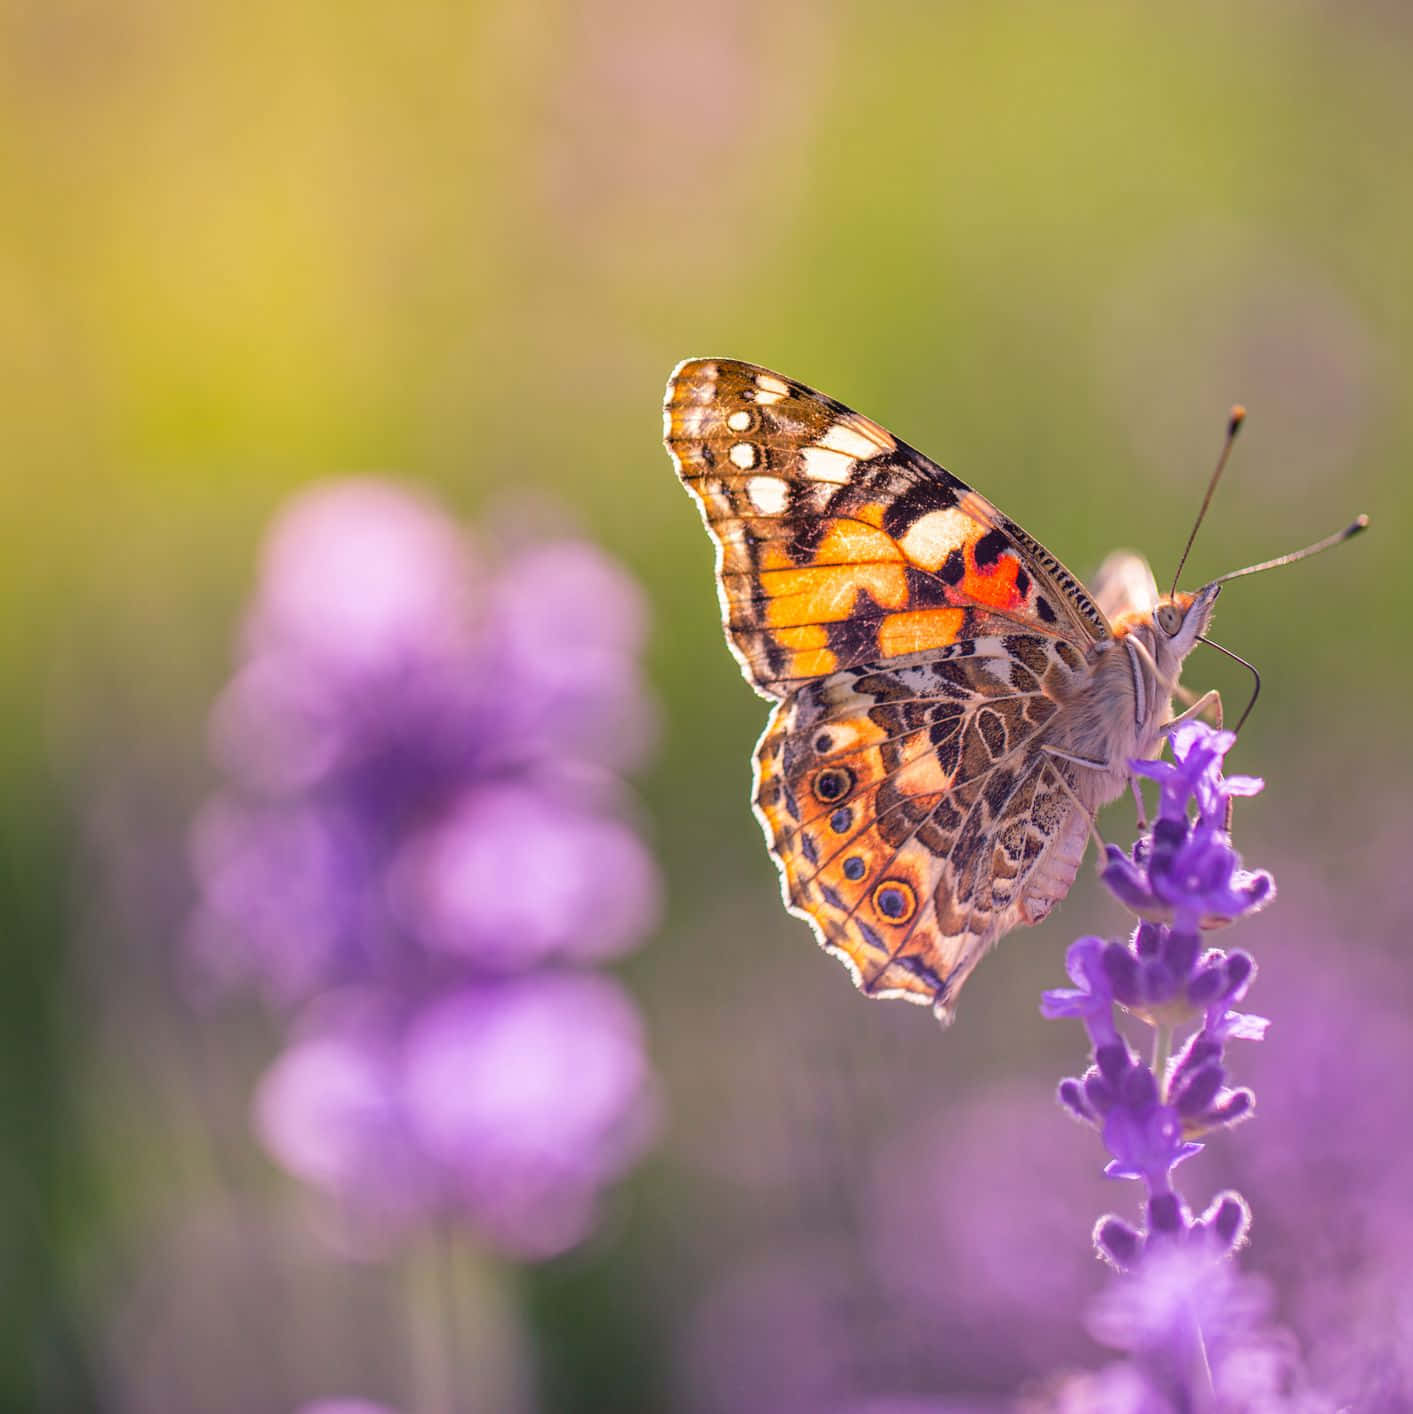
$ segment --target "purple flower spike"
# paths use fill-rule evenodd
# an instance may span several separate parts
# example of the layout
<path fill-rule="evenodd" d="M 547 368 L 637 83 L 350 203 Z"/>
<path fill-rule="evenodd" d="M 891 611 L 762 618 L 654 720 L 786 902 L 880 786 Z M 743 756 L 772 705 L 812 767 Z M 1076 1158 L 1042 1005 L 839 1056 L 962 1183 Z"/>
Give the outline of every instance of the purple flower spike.
<path fill-rule="evenodd" d="M 1242 918 L 1267 904 L 1276 893 L 1269 873 L 1245 871 L 1226 831 L 1232 798 L 1257 794 L 1263 784 L 1255 778 L 1222 776 L 1222 762 L 1235 737 L 1188 721 L 1171 734 L 1172 761 L 1133 761 L 1134 772 L 1159 783 L 1160 817 L 1128 852 L 1108 844 L 1101 876 L 1118 899 L 1140 918 L 1126 943 L 1086 937 L 1072 945 L 1065 962 L 1076 989 L 1045 993 L 1043 1014 L 1080 1018 L 1090 1036 L 1092 1064 L 1082 1079 L 1064 1079 L 1057 1094 L 1068 1112 L 1100 1131 L 1109 1156 L 1107 1176 L 1142 1180 L 1148 1190 L 1143 1231 L 1110 1214 L 1096 1224 L 1091 1238 L 1101 1258 L 1127 1275 L 1095 1312 L 1094 1334 L 1132 1357 L 1074 1395 L 1074 1407 L 1175 1408 L 1210 1407 L 1212 1392 L 1234 1391 L 1240 1360 L 1265 1354 L 1263 1326 L 1248 1317 L 1261 1289 L 1235 1273 L 1229 1258 L 1246 1240 L 1251 1212 L 1241 1195 L 1226 1191 L 1196 1220 L 1172 1181 L 1176 1166 L 1202 1149 L 1196 1138 L 1250 1116 L 1255 1103 L 1251 1090 L 1230 1085 L 1224 1049 L 1232 1039 L 1261 1039 L 1266 1021 L 1233 1010 L 1255 980 L 1255 963 L 1245 951 L 1203 950 L 1199 930 Z M 1153 1067 L 1139 1061 L 1117 1028 L 1116 1009 L 1160 1029 Z M 1173 1060 L 1167 1061 L 1172 1032 L 1191 1027 Z"/>

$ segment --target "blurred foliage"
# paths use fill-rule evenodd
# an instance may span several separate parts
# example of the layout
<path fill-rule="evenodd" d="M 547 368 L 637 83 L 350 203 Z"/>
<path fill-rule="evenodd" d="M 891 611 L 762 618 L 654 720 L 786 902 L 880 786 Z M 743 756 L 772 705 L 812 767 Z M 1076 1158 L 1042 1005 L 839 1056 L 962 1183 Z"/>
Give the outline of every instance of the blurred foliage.
<path fill-rule="evenodd" d="M 778 907 L 771 870 L 746 806 L 749 749 L 764 715 L 720 644 L 706 539 L 658 444 L 660 388 L 678 358 L 714 352 L 749 358 L 814 383 L 890 426 L 998 501 L 1083 576 L 1115 542 L 1145 548 L 1163 578 L 1182 543 L 1231 401 L 1252 413 L 1188 580 L 1291 549 L 1367 509 L 1375 531 L 1326 560 L 1227 590 L 1217 633 L 1262 666 L 1266 692 L 1235 766 L 1273 776 L 1262 820 L 1333 870 L 1363 822 L 1407 785 L 1408 614 L 1413 286 L 1406 273 L 1413 204 L 1413 19 L 1397 4 L 1026 4 L 751 6 L 744 4 L 219 5 L 14 3 L 0 15 L 0 394 L 7 447 L 0 485 L 0 662 L 7 1160 L 0 1170 L 6 1261 L 0 1403 L 11 1408 L 141 1407 L 131 1387 L 114 1386 L 113 1320 L 154 1225 L 218 1172 L 278 1188 L 252 1157 L 217 1163 L 182 1127 L 206 1119 L 212 1039 L 178 1111 L 150 1104 L 153 1068 L 184 1063 L 138 1032 L 178 999 L 167 969 L 182 914 L 181 823 L 203 780 L 203 712 L 225 671 L 261 525 L 294 486 L 334 472 L 389 470 L 435 489 L 467 516 L 542 492 L 635 568 L 657 607 L 654 671 L 665 705 L 665 742 L 644 790 L 673 894 L 662 939 L 625 970 L 648 1009 L 675 1130 L 610 1239 L 528 1282 L 547 1408 L 645 1410 L 672 1403 L 671 1342 L 703 1275 L 684 1255 L 740 1242 L 743 1193 L 710 1178 L 711 1156 L 742 1144 L 741 1093 L 771 1126 L 807 1078 L 751 1068 L 748 1027 L 817 1004 L 840 1041 L 835 1064 L 909 1044 L 950 1094 L 1004 1067 L 1053 1074 L 1064 1045 L 1033 1025 L 1038 987 L 1057 981 L 1062 947 L 1101 907 L 1087 887 L 1039 934 L 1010 942 L 975 981 L 945 1043 L 919 1013 L 864 1004 Z M 239 1152 L 242 1086 L 259 1046 L 245 1030 L 222 1137 L 209 1143 Z M 1244 700 L 1241 671 L 1198 655 L 1188 677 Z M 114 884 L 111 840 L 128 862 Z"/>

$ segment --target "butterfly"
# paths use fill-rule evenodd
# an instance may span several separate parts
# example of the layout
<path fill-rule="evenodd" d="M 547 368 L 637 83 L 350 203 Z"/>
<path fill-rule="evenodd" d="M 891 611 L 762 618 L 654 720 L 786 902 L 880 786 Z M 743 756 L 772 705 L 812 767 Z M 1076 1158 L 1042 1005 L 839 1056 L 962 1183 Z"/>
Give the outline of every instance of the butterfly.
<path fill-rule="evenodd" d="M 697 502 L 716 549 L 716 578 L 728 643 L 755 690 L 775 704 L 755 752 L 753 804 L 780 872 L 784 901 L 869 996 L 921 1003 L 949 1023 L 961 988 L 983 955 L 1011 928 L 1040 922 L 1068 892 L 1079 870 L 1097 809 L 1123 793 L 1131 760 L 1157 754 L 1184 660 L 1208 625 L 1221 583 L 1160 597 L 1147 563 L 1131 553 L 1109 559 L 1092 594 L 1047 549 L 963 482 L 877 424 L 821 393 L 756 365 L 727 359 L 690 359 L 673 370 L 664 399 L 664 438 L 677 472 Z"/>

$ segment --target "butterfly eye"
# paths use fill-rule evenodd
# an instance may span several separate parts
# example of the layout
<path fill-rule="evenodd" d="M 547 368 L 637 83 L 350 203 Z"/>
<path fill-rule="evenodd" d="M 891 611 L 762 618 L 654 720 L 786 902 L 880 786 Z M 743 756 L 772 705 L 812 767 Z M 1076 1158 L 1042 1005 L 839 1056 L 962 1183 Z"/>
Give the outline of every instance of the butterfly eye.
<path fill-rule="evenodd" d="M 1171 604 L 1164 604 L 1159 607 L 1155 616 L 1158 625 L 1167 636 L 1171 637 L 1176 635 L 1183 621 L 1183 615 L 1177 607 Z"/>

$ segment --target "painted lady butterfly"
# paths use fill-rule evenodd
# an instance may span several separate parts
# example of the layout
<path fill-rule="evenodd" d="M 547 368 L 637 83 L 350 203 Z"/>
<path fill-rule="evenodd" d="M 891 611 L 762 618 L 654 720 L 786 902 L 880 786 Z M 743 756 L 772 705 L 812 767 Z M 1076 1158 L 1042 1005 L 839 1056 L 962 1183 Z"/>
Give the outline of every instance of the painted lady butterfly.
<path fill-rule="evenodd" d="M 1112 558 L 1093 597 L 1046 549 L 969 487 L 878 425 L 812 389 L 751 364 L 720 358 L 682 362 L 668 382 L 664 417 L 666 445 L 717 546 L 717 578 L 728 641 L 751 684 L 776 704 L 755 753 L 755 808 L 782 876 L 783 898 L 868 995 L 927 1004 L 946 1023 L 966 978 L 988 949 L 1015 925 L 1039 923 L 1067 893 L 1079 870 L 1095 811 L 1124 791 L 1128 759 L 1156 755 L 1184 659 L 1208 624 L 1221 583 L 1160 598 L 1147 564 L 1134 556 Z"/>

